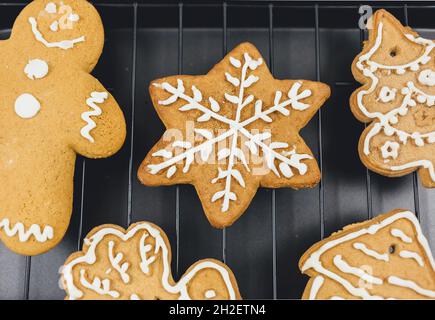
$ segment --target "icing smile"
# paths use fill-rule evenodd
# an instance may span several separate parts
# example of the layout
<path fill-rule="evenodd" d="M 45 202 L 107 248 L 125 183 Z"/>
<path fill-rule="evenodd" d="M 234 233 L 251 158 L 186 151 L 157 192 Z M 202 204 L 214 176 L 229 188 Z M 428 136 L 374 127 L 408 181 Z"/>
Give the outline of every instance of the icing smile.
<path fill-rule="evenodd" d="M 37 41 L 43 43 L 46 47 L 51 48 L 57 47 L 58 48 L 66 50 L 69 49 L 73 48 L 75 44 L 86 41 L 85 40 L 85 36 L 83 36 L 73 39 L 63 40 L 59 42 L 51 42 L 47 41 L 38 29 L 37 20 L 33 17 L 29 17 L 29 23 L 31 24 L 32 30 L 33 33 Z"/>
<path fill-rule="evenodd" d="M 25 227 L 23 223 L 19 222 L 12 224 L 8 218 L 3 218 L 5 219 L 0 220 L 0 229 L 3 229 L 4 233 L 9 237 L 13 237 L 18 236 L 20 242 L 26 242 L 33 236 L 38 242 L 42 243 L 47 241 L 53 239 L 54 232 L 52 227 L 47 225 L 42 228 L 39 224 L 33 224 L 28 228 Z"/>

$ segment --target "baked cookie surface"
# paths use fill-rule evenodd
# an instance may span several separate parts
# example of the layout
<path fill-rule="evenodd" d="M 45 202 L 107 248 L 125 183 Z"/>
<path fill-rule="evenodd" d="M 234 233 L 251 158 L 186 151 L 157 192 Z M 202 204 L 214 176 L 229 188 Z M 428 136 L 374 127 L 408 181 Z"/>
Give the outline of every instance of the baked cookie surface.
<path fill-rule="evenodd" d="M 304 80 L 276 80 L 271 74 L 257 49 L 251 43 L 242 43 L 234 49 L 205 75 L 197 76 L 184 75 L 167 77 L 153 81 L 149 87 L 153 104 L 167 130 L 147 155 L 139 168 L 138 177 L 143 184 L 153 186 L 179 184 L 193 184 L 196 189 L 209 222 L 219 228 L 229 226 L 243 214 L 259 187 L 277 188 L 281 187 L 304 188 L 316 186 L 320 179 L 320 171 L 312 153 L 299 134 L 299 130 L 304 127 L 330 95 L 330 88 L 323 83 Z"/>
<path fill-rule="evenodd" d="M 435 262 L 430 248 L 417 219 L 412 212 L 398 209 L 364 222 L 349 225 L 314 245 L 304 253 L 299 262 L 299 267 L 302 272 L 311 276 L 303 295 L 302 299 L 435 299 Z"/>
<path fill-rule="evenodd" d="M 127 230 L 115 225 L 104 225 L 94 228 L 87 236 L 84 241 L 83 250 L 72 254 L 66 261 L 62 269 L 62 282 L 67 294 L 67 299 L 87 299 L 96 300 L 100 299 L 147 300 L 153 299 L 164 300 L 182 299 L 207 300 L 213 299 L 224 300 L 230 300 L 241 299 L 236 280 L 232 272 L 225 264 L 213 259 L 203 259 L 193 264 L 177 282 L 173 281 L 171 269 L 171 250 L 167 236 L 158 226 L 148 222 L 138 222 L 131 225 Z"/>
<path fill-rule="evenodd" d="M 122 146 L 126 133 L 124 116 L 114 98 L 90 73 L 100 57 L 104 41 L 104 33 L 101 19 L 93 6 L 84 0 L 70 0 L 58 1 L 36 0 L 25 7 L 15 21 L 10 38 L 0 42 L 0 221 L 0 239 L 12 250 L 20 254 L 33 255 L 42 253 L 54 247 L 63 237 L 68 227 L 72 209 L 73 178 L 76 153 L 92 158 L 109 157 Z"/>
<path fill-rule="evenodd" d="M 361 160 L 370 169 L 380 174 L 391 177 L 402 176 L 418 170 L 423 186 L 431 188 L 435 187 L 435 171 L 434 167 L 435 155 L 435 49 L 435 42 L 421 37 L 409 28 L 404 26 L 393 16 L 384 10 L 377 10 L 371 19 L 372 29 L 369 29 L 369 39 L 364 44 L 363 50 L 355 59 L 352 65 L 352 72 L 356 80 L 364 85 L 354 92 L 350 99 L 351 108 L 355 116 L 362 122 L 370 123 L 361 136 L 358 149 Z"/>

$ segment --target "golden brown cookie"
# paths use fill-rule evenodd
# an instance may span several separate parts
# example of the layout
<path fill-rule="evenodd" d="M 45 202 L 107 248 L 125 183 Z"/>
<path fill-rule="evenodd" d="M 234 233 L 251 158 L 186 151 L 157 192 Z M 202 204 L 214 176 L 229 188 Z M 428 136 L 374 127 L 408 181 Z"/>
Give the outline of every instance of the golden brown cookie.
<path fill-rule="evenodd" d="M 370 169 L 380 174 L 391 177 L 402 176 L 418 170 L 422 183 L 426 187 L 435 187 L 435 171 L 434 167 L 435 153 L 435 49 L 435 42 L 421 37 L 409 28 L 401 25 L 399 21 L 385 10 L 377 10 L 371 20 L 373 28 L 369 30 L 369 39 L 364 44 L 363 50 L 355 59 L 352 65 L 352 72 L 356 80 L 364 85 L 353 93 L 350 99 L 351 108 L 354 114 L 359 120 L 371 124 L 364 130 L 359 143 L 359 152 L 362 162 Z"/>
<path fill-rule="evenodd" d="M 311 277 L 303 294 L 303 299 L 435 299 L 435 263 L 427 241 L 423 234 L 417 219 L 412 212 L 397 209 L 393 211 L 364 222 L 350 225 L 314 245 L 304 253 L 299 262 L 300 270 Z"/>
<path fill-rule="evenodd" d="M 204 259 L 193 264 L 185 273 L 177 283 L 173 280 L 171 272 L 171 248 L 166 234 L 157 226 L 148 222 L 137 222 L 125 230 L 117 225 L 104 225 L 94 228 L 87 236 L 84 241 L 83 250 L 72 254 L 66 261 L 62 269 L 62 282 L 67 294 L 67 299 L 126 299 L 143 300 L 156 299 L 161 300 L 184 299 L 207 300 L 212 299 L 227 300 L 241 299 L 236 280 L 232 272 L 225 264 L 213 259 Z"/>
<path fill-rule="evenodd" d="M 12 250 L 18 253 L 28 255 L 40 254 L 54 247 L 63 237 L 68 227 L 72 209 L 73 178 L 76 153 L 92 158 L 109 157 L 121 147 L 125 138 L 125 123 L 123 114 L 115 100 L 97 80 L 89 74 L 96 64 L 102 51 L 104 40 L 103 28 L 99 15 L 93 6 L 84 0 L 68 0 L 58 1 L 36 0 L 25 7 L 16 20 L 10 39 L 0 42 L 0 239 Z"/>
<path fill-rule="evenodd" d="M 312 153 L 298 133 L 303 128 L 330 95 L 330 88 L 323 83 L 304 80 L 280 80 L 274 79 L 257 49 L 251 43 L 242 43 L 234 49 L 205 75 L 197 76 L 172 76 L 153 81 L 150 86 L 150 93 L 154 106 L 167 129 L 163 136 L 151 150 L 139 168 L 138 177 L 143 184 L 152 186 L 178 184 L 191 184 L 195 186 L 208 219 L 213 226 L 220 228 L 231 225 L 245 211 L 259 187 L 277 188 L 281 187 L 304 188 L 316 186 L 320 179 L 320 171 Z"/>

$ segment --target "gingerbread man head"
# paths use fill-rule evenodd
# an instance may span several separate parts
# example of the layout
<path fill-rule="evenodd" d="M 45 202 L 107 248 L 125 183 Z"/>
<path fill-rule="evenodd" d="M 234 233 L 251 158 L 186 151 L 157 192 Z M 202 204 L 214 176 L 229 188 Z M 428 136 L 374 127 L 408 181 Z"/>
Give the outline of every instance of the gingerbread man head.
<path fill-rule="evenodd" d="M 122 146 L 126 133 L 124 116 L 113 97 L 90 73 L 100 57 L 104 40 L 103 26 L 96 9 L 85 0 L 65 0 L 61 1 L 37 0 L 25 7 L 14 24 L 10 38 L 0 42 L 0 219 L 0 238 L 7 247 L 20 254 L 33 255 L 43 253 L 56 245 L 63 237 L 69 224 L 72 206 L 74 164 L 77 153 L 90 158 L 98 158 L 110 156 Z"/>
<path fill-rule="evenodd" d="M 365 42 L 363 50 L 353 62 L 352 69 L 355 78 L 364 85 L 353 93 L 350 102 L 353 113 L 361 122 L 371 122 L 360 138 L 359 151 L 361 159 L 368 168 L 386 176 L 402 176 L 418 169 L 423 185 L 427 187 L 435 187 L 435 64 L 435 42 L 421 37 L 409 28 L 404 26 L 395 18 L 385 10 L 379 10 L 374 15 L 371 22 L 372 27 L 369 31 L 369 40 Z"/>

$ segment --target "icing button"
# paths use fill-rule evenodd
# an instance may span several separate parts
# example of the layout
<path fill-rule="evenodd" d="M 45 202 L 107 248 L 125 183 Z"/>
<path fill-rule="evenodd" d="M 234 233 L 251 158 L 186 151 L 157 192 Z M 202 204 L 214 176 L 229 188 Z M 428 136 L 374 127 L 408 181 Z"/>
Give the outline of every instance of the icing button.
<path fill-rule="evenodd" d="M 33 95 L 26 93 L 24 93 L 17 98 L 15 102 L 15 111 L 18 116 L 24 119 L 29 119 L 34 117 L 39 111 L 41 107 L 39 102 Z"/>
<path fill-rule="evenodd" d="M 38 59 L 34 59 L 29 61 L 24 70 L 24 71 L 28 78 L 32 80 L 44 78 L 48 73 L 48 65 L 44 60 Z"/>

